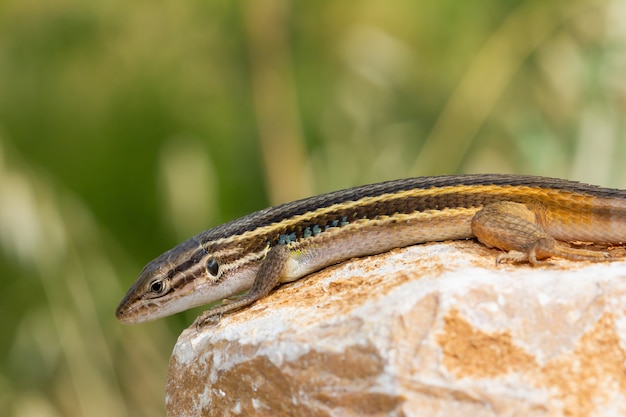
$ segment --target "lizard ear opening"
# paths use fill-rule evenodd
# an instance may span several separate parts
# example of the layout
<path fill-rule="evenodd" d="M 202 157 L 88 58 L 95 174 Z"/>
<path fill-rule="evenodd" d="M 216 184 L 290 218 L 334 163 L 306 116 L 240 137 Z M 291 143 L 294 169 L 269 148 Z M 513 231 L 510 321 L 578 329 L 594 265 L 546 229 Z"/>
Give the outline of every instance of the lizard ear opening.
<path fill-rule="evenodd" d="M 219 264 L 215 258 L 209 258 L 206 262 L 206 270 L 210 276 L 216 279 L 219 278 L 220 272 Z"/>

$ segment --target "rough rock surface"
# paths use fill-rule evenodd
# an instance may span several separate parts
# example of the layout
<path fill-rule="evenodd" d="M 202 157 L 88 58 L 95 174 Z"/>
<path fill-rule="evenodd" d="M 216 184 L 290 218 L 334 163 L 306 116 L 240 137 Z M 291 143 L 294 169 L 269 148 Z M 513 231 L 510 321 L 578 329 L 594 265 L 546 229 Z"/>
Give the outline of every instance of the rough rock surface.
<path fill-rule="evenodd" d="M 554 260 L 552 266 L 505 265 L 495 266 L 496 251 L 487 249 L 471 240 L 420 245 L 342 263 L 282 287 L 249 308 L 223 317 L 219 323 L 197 332 L 188 328 L 179 338 L 170 361 L 166 400 L 168 416 L 566 416 L 626 416 L 626 262 L 589 263 Z"/>

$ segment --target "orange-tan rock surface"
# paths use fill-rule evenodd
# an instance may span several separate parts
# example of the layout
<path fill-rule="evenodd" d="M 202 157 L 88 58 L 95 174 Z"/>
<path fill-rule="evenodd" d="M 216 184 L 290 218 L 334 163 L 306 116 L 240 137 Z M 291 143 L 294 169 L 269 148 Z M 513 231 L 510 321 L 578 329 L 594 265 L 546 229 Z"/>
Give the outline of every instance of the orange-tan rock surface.
<path fill-rule="evenodd" d="M 219 323 L 196 332 L 192 327 L 181 335 L 171 357 L 166 396 L 168 416 L 553 416 L 626 416 L 626 262 L 591 263 L 554 260 L 552 266 L 494 265 L 498 252 L 469 241 L 420 245 L 343 263 L 281 287 L 251 307 L 223 317 Z"/>

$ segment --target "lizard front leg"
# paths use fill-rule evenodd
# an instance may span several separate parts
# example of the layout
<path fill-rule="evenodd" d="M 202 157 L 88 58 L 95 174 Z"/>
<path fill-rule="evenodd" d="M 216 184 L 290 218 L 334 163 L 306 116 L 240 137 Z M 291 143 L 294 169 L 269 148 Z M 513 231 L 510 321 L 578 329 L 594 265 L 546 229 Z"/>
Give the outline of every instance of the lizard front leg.
<path fill-rule="evenodd" d="M 269 249 L 257 273 L 252 286 L 248 293 L 233 301 L 228 302 L 211 309 L 203 312 L 194 322 L 196 329 L 200 329 L 205 325 L 212 322 L 220 317 L 225 313 L 243 308 L 266 296 L 271 290 L 277 286 L 285 272 L 291 253 L 287 245 L 279 244 Z"/>

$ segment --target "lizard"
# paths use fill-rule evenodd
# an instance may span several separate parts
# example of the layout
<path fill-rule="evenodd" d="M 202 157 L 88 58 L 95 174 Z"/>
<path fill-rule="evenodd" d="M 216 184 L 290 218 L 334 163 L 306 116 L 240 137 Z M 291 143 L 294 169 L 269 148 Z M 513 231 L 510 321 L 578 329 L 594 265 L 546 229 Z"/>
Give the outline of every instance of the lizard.
<path fill-rule="evenodd" d="M 116 315 L 122 323 L 139 323 L 171 315 L 198 306 L 224 300 L 222 304 L 205 311 L 195 321 L 197 329 L 218 320 L 222 315 L 245 307 L 264 297 L 280 284 L 296 280 L 316 271 L 351 258 L 377 254 L 397 248 L 428 242 L 475 238 L 484 245 L 502 250 L 495 262 L 542 264 L 549 257 L 559 257 L 577 261 L 599 261 L 609 259 L 608 252 L 571 247 L 568 242 L 588 242 L 608 245 L 626 243 L 626 190 L 607 188 L 561 179 L 523 175 L 477 174 L 409 178 L 355 187 L 303 199 L 264 209 L 205 231 L 175 246 L 146 265 L 117 308 Z M 244 295 L 232 300 L 234 296 L 246 291 Z"/>

